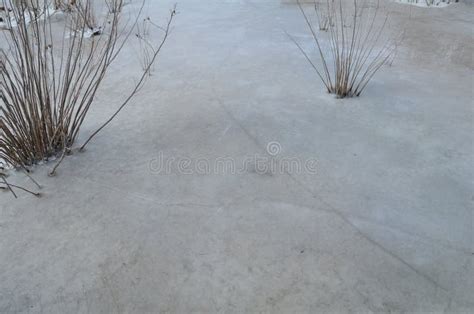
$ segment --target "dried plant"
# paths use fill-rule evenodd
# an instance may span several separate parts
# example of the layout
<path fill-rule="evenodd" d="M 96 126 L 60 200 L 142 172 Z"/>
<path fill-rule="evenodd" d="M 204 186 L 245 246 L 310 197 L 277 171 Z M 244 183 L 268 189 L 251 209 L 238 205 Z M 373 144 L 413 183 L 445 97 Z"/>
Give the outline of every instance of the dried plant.
<path fill-rule="evenodd" d="M 53 21 L 53 17 L 44 15 L 50 7 L 47 2 L 41 6 L 39 0 L 28 0 L 33 2 L 39 10 L 26 5 L 24 1 L 11 8 L 11 16 L 7 18 L 8 29 L 1 32 L 4 38 L 0 53 L 0 157 L 7 165 L 27 170 L 30 166 L 52 158 L 59 158 L 59 164 L 72 149 L 89 110 L 95 103 L 95 96 L 101 85 L 110 66 L 114 62 L 136 27 L 138 19 L 129 27 L 125 28 L 121 25 L 122 0 L 106 0 L 109 13 L 102 20 L 100 26 L 103 31 L 95 36 L 85 38 L 85 16 L 76 9 L 66 15 L 66 21 Z M 157 58 L 169 34 L 170 26 L 176 12 L 174 8 L 163 30 L 164 34 L 137 83 L 131 89 L 129 94 L 110 118 L 95 131 L 80 148 L 84 149 L 85 145 L 117 116 L 144 84 L 149 70 Z M 54 174 L 57 164 L 50 173 Z M 143 8 L 143 2 L 138 16 Z M 14 28 L 13 21 L 17 24 Z"/>
<path fill-rule="evenodd" d="M 297 3 L 314 40 L 322 65 L 318 66 L 312 60 L 309 55 L 294 38 L 290 37 L 314 69 L 329 93 L 333 93 L 341 98 L 359 96 L 374 75 L 387 60 L 393 51 L 393 44 L 391 40 L 385 38 L 388 15 L 382 16 L 378 0 L 374 2 L 358 0 L 347 1 L 341 0 L 327 0 L 326 5 L 329 21 L 327 35 L 324 39 L 322 33 L 317 32 L 308 15 L 299 1 Z"/>
<path fill-rule="evenodd" d="M 148 18 L 143 19 L 142 23 L 138 24 L 137 29 L 136 36 L 139 42 L 139 51 L 140 59 L 139 59 L 142 69 L 145 70 L 156 51 L 156 48 L 150 40 L 150 27 L 156 28 L 162 30 L 160 26 L 153 23 L 150 17 L 146 17 Z M 154 65 L 148 72 L 149 76 L 154 71 Z"/>

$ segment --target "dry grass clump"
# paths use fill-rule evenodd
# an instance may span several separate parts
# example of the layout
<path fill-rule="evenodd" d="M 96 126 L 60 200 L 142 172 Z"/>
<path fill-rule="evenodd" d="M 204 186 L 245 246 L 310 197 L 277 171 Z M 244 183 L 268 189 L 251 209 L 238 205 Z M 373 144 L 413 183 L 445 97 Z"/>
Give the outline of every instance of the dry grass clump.
<path fill-rule="evenodd" d="M 83 123 L 86 118 L 110 66 L 114 62 L 136 27 L 138 16 L 133 24 L 126 27 L 121 26 L 123 0 L 105 0 L 109 12 L 96 26 L 103 31 L 86 36 L 90 20 L 87 12 L 92 12 L 89 0 L 68 2 L 73 8 L 56 20 L 47 14 L 53 4 L 37 0 L 28 0 L 35 3 L 33 7 L 20 0 L 16 6 L 10 8 L 11 14 L 7 15 L 6 22 L 9 27 L 0 34 L 3 38 L 0 53 L 0 160 L 10 166 L 26 169 L 35 164 L 56 157 L 61 161 L 73 148 Z M 139 80 L 112 116 L 96 131 L 91 135 L 81 149 L 121 111 L 144 84 L 148 72 L 155 61 L 169 34 L 171 23 L 176 12 L 173 8 L 163 31 L 163 38 L 150 56 Z M 80 2 L 83 7 L 76 7 Z"/>
<path fill-rule="evenodd" d="M 350 1 L 338 0 L 326 0 L 323 13 L 321 13 L 322 5 L 315 5 L 314 8 L 319 21 L 319 30 L 325 30 L 325 33 L 318 32 L 312 22 L 310 16 L 299 1 L 297 2 L 306 23 L 310 31 L 321 60 L 321 65 L 316 65 L 309 55 L 295 39 L 291 38 L 317 73 L 329 93 L 335 94 L 341 98 L 359 96 L 374 75 L 388 59 L 393 52 L 394 46 L 392 40 L 386 38 L 386 27 L 388 16 L 383 14 L 378 0 L 374 1 L 354 0 Z M 321 19 L 326 16 L 321 25 Z"/>

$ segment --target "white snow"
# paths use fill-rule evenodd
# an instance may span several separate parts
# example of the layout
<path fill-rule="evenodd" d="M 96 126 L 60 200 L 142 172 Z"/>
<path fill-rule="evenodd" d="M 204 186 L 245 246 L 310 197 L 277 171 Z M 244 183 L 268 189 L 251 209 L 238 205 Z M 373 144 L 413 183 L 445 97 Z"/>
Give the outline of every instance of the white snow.
<path fill-rule="evenodd" d="M 0 24 L 0 29 L 7 29 L 14 28 L 18 26 L 18 22 L 16 17 L 14 13 L 11 11 L 7 12 L 4 12 L 3 16 L 3 20 Z M 39 15 L 38 20 L 42 20 L 46 18 L 51 16 L 57 12 L 58 11 L 51 7 L 46 11 Z M 31 12 L 25 11 L 23 15 L 27 25 L 30 23 L 33 17 L 32 18 Z"/>
<path fill-rule="evenodd" d="M 66 34 L 66 38 L 70 38 L 75 36 L 74 33 L 78 34 L 78 36 L 81 36 L 82 33 L 83 38 L 89 38 L 102 34 L 102 27 L 96 27 L 92 29 L 91 28 L 87 28 L 81 29 L 75 31 L 71 31 L 67 36 Z"/>
<path fill-rule="evenodd" d="M 454 0 L 395 0 L 397 3 L 413 5 L 418 7 L 433 8 L 441 8 L 446 7 L 455 2 Z"/>

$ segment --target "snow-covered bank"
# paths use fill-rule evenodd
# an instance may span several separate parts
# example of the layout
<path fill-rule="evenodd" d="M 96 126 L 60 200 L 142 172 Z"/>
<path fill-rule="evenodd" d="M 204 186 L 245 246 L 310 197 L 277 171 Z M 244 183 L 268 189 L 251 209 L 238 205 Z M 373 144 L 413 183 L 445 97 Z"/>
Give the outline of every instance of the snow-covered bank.
<path fill-rule="evenodd" d="M 433 8 L 441 8 L 449 6 L 451 4 L 458 2 L 458 0 L 395 0 L 395 2 L 403 4 L 413 5 L 418 7 Z"/>

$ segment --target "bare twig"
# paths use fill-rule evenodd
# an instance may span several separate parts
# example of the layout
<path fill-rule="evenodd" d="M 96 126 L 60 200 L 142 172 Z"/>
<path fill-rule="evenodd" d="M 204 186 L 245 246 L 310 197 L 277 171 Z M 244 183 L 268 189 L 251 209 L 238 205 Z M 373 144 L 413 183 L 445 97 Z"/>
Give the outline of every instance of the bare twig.
<path fill-rule="evenodd" d="M 3 184 L 4 184 L 6 185 L 5 189 L 7 189 L 12 193 L 15 198 L 18 198 L 14 191 L 13 191 L 11 183 L 10 185 L 6 179 L 4 174 L 0 174 L 1 180 L 2 178 Z"/>
<path fill-rule="evenodd" d="M 8 189 L 12 192 L 16 199 L 17 197 L 15 193 L 14 193 L 12 188 L 15 188 L 24 191 L 38 197 L 42 196 L 40 192 L 34 192 L 25 188 L 14 184 L 8 183 L 7 182 L 7 187 L 4 187 L 0 186 L 0 189 Z M 5 180 L 4 182 L 6 182 Z"/>
<path fill-rule="evenodd" d="M 169 34 L 171 25 L 173 19 L 176 14 L 176 4 L 171 11 L 162 41 L 154 53 L 149 63 L 145 69 L 142 75 L 132 91 L 111 117 L 91 135 L 81 147 L 80 150 L 82 151 L 92 138 L 96 135 L 112 121 L 118 114 L 130 101 L 137 93 L 144 83 L 148 73 L 150 69 L 154 63 L 166 40 Z"/>

